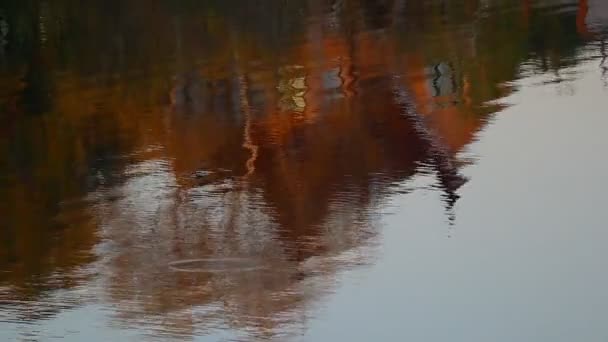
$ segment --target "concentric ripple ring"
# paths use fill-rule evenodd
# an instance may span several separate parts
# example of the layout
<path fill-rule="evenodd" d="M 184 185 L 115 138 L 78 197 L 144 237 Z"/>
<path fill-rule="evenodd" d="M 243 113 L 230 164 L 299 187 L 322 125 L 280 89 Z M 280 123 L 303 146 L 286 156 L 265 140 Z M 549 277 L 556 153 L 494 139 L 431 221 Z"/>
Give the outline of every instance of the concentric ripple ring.
<path fill-rule="evenodd" d="M 260 270 L 266 268 L 266 267 L 257 260 L 248 258 L 227 257 L 225 258 L 210 258 L 188 259 L 174 261 L 167 264 L 172 271 L 180 272 L 197 273 L 215 273 L 238 272 L 244 272 Z"/>

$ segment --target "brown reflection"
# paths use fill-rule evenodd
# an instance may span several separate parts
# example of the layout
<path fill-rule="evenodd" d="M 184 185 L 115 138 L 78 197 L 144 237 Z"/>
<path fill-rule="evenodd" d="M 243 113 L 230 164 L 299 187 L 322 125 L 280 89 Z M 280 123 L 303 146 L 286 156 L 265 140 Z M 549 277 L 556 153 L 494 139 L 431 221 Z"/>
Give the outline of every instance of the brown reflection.
<path fill-rule="evenodd" d="M 130 1 L 98 3 L 74 16 L 72 2 L 26 2 L 37 10 L 39 22 L 25 25 L 28 6 L 6 8 L 8 26 L 23 26 L 3 36 L 10 48 L 0 84 L 1 117 L 6 120 L 0 140 L 0 197 L 2 201 L 0 264 L 0 285 L 9 290 L 0 296 L 3 310 L 33 321 L 92 300 L 112 307 L 113 324 L 129 328 L 152 328 L 169 338 L 211 333 L 226 326 L 260 338 L 281 337 L 304 326 L 311 307 L 333 288 L 339 271 L 372 261 L 379 231 L 379 211 L 398 186 L 420 173 L 432 175 L 444 200 L 447 218 L 453 221 L 460 188 L 465 182 L 462 153 L 501 105 L 495 101 L 514 91 L 507 84 L 517 78 L 523 63 L 545 72 L 575 63 L 576 50 L 592 38 L 583 26 L 594 7 L 581 0 L 575 10 L 555 11 L 553 7 L 528 1 L 488 10 L 477 1 L 444 2 L 370 1 L 335 2 L 315 0 L 296 4 L 270 2 L 268 6 L 243 5 L 234 10 L 213 0 L 204 5 Z M 175 272 L 168 265 L 181 259 L 245 257 L 260 265 L 262 270 L 206 273 Z M 54 298 L 57 289 L 87 288 L 96 298 Z M 58 304 L 24 310 L 24 301 L 34 306 L 45 300 Z M 107 53 L 92 54 L 93 46 Z"/>

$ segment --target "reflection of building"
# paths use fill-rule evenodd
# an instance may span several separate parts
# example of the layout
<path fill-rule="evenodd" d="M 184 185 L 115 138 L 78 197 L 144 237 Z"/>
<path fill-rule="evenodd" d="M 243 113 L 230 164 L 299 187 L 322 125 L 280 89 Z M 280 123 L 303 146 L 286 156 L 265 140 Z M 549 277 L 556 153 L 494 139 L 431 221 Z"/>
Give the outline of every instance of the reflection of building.
<path fill-rule="evenodd" d="M 160 325 L 176 334 L 192 334 L 195 328 L 228 325 L 272 336 L 279 325 L 303 321 L 308 307 L 333 286 L 331 278 L 342 268 L 365 261 L 378 230 L 373 213 L 396 186 L 422 171 L 434 175 L 448 212 L 458 198 L 458 190 L 463 183 L 458 156 L 487 122 L 487 114 L 500 108 L 484 104 L 508 93 L 501 84 L 517 77 L 517 67 L 531 56 L 528 50 L 549 51 L 559 63 L 562 42 L 527 46 L 532 22 L 513 28 L 474 18 L 476 2 L 470 0 L 454 19 L 466 29 L 454 32 L 438 24 L 446 13 L 433 2 L 382 1 L 359 6 L 356 2 L 345 3 L 316 19 L 299 24 L 305 32 L 280 45 L 283 50 L 263 48 L 255 34 L 223 22 L 221 16 L 180 14 L 180 31 L 163 27 L 163 10 L 144 15 L 139 30 L 121 29 L 135 24 L 99 25 L 113 31 L 113 40 L 86 39 L 100 42 L 108 52 L 98 60 L 86 54 L 76 62 L 58 63 L 60 52 L 49 53 L 47 69 L 66 67 L 61 73 L 46 72 L 48 84 L 40 81 L 36 94 L 47 96 L 52 87 L 54 96 L 37 116 L 23 119 L 16 114 L 0 149 L 8 164 L 1 171 L 11 185 L 0 187 L 0 196 L 9 208 L 1 219 L 8 223 L 0 250 L 0 265 L 11 273 L 0 273 L 1 281 L 25 290 L 15 296 L 34 298 L 52 290 L 93 283 L 100 288 L 102 299 L 114 304 L 117 323 Z M 225 274 L 171 273 L 167 265 L 174 260 L 234 255 L 259 258 L 273 272 Z M 410 25 L 407 37 L 387 29 L 387 24 Z M 174 62 L 173 37 L 180 37 L 179 62 Z M 507 21 L 520 23 L 520 14 L 509 10 Z M 0 83 L 3 94 L 23 77 L 20 73 L 9 86 Z M 98 277 L 82 271 L 82 265 L 92 265 Z M 80 25 L 96 33 L 94 20 Z M 32 273 L 39 288 L 27 289 Z M 150 36 L 130 36 L 124 32 L 150 32 Z M 137 43 L 137 49 L 124 51 L 130 42 Z M 497 49 L 496 36 L 506 48 Z M 463 32 L 474 32 L 463 40 Z"/>
<path fill-rule="evenodd" d="M 32 243 L 34 235 L 46 230 L 49 221 L 65 223 L 66 228 L 53 237 L 63 242 L 41 247 L 25 244 L 9 250 L 23 267 L 23 278 L 39 266 L 40 282 L 50 281 L 58 268 L 64 270 L 64 282 L 82 283 L 92 279 L 88 273 L 81 274 L 78 265 L 95 262 L 106 300 L 115 303 L 118 321 L 137 322 L 146 316 L 151 324 L 162 324 L 178 333 L 191 333 L 194 326 L 230 325 L 272 331 L 286 314 L 295 322 L 304 319 L 306 307 L 331 286 L 331 276 L 347 264 L 364 262 L 368 255 L 360 251 L 373 241 L 377 227 L 370 215 L 395 184 L 415 174 L 420 164 L 444 165 L 436 162 L 436 148 L 415 127 L 394 95 L 391 58 L 397 53 L 394 41 L 365 31 L 354 41 L 334 32 L 318 44 L 306 40 L 285 53 L 286 62 L 274 72 L 247 66 L 247 56 L 264 53 L 225 42 L 210 58 L 220 65 L 232 65 L 232 70 L 215 70 L 207 65 L 173 78 L 173 72 L 155 71 L 143 78 L 117 78 L 96 82 L 71 74 L 53 78 L 54 95 L 44 115 L 32 119 L 32 126 L 21 127 L 14 135 L 31 144 L 30 164 L 20 166 L 26 171 L 45 171 L 44 177 L 32 172 L 31 179 L 17 177 L 5 197 L 15 199 L 22 193 L 32 197 L 13 202 L 11 221 L 19 243 Z M 262 259 L 274 272 L 224 275 L 168 273 L 167 264 L 178 259 L 226 255 L 251 255 Z M 245 179 L 252 150 L 244 147 L 246 138 L 257 148 L 254 171 Z M 402 86 L 419 102 L 432 101 L 414 93 L 415 84 L 407 79 Z M 20 266 L 9 264 L 16 277 L 5 279 L 16 285 L 26 281 L 16 278 Z M 33 189 L 58 188 L 52 197 L 44 198 L 44 194 Z M 47 202 L 63 204 L 39 215 Z M 218 309 L 197 313 L 200 306 Z M 240 50 L 237 62 L 229 50 Z M 35 258 L 40 262 L 28 264 L 26 258 Z M 9 145 L 2 145 L 3 153 L 9 154 Z M 9 161 L 18 168 L 18 159 Z"/>

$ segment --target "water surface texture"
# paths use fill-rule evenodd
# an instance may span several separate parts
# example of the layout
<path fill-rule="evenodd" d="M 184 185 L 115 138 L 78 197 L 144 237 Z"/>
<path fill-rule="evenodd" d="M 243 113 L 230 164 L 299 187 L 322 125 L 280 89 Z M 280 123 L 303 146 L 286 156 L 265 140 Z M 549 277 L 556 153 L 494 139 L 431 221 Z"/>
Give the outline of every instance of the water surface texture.
<path fill-rule="evenodd" d="M 600 0 L 242 0 L 205 1 L 141 0 L 25 0 L 0 2 L 0 341 L 379 341 L 608 342 L 608 134 L 608 1 Z"/>

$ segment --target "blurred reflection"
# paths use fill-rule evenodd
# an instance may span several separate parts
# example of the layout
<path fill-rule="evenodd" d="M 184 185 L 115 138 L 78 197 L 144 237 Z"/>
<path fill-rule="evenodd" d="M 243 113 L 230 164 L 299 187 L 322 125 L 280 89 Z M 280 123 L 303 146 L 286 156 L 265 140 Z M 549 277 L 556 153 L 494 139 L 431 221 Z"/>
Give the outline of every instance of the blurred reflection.
<path fill-rule="evenodd" d="M 4 56 L 0 77 L 0 116 L 5 122 L 0 139 L 0 196 L 3 214 L 0 218 L 0 320 L 40 321 L 66 309 L 95 302 L 110 306 L 113 323 L 134 329 L 154 328 L 167 338 L 205 334 L 228 327 L 259 338 L 279 338 L 303 328 L 311 307 L 334 287 L 339 271 L 373 261 L 379 231 L 378 216 L 384 201 L 417 173 L 435 177 L 434 189 L 442 194 L 447 221 L 455 222 L 459 190 L 467 180 L 460 169 L 470 161 L 462 153 L 501 106 L 500 99 L 515 90 L 508 84 L 527 73 L 544 73 L 553 81 L 566 82 L 578 75 L 563 73 L 565 68 L 601 55 L 601 72 L 607 73 L 603 33 L 607 8 L 601 1 L 349 1 L 267 2 L 263 7 L 251 1 L 184 2 L 132 0 L 87 3 L 28 1 L 6 4 L 0 10 L 0 40 Z M 202 258 L 223 261 L 228 257 L 245 258 L 262 267 L 250 272 L 178 272 L 168 267 L 174 261 Z M 77 295 L 84 288 L 91 296 Z"/>

